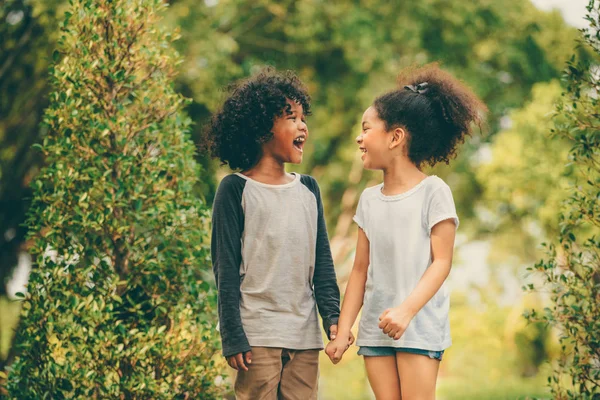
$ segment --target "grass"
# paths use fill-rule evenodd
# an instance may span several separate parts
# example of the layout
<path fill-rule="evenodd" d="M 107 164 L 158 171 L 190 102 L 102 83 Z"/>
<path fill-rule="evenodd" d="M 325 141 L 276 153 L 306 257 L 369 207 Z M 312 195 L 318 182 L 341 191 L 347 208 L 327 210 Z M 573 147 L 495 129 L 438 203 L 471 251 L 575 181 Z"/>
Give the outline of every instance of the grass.
<path fill-rule="evenodd" d="M 442 375 L 438 380 L 437 399 L 442 400 L 515 400 L 550 399 L 551 397 L 545 386 L 545 379 L 543 373 L 534 378 L 522 378 L 518 376 L 506 376 L 492 379 L 488 371 L 478 371 L 468 370 L 464 371 L 469 377 L 462 376 Z M 321 352 L 320 367 L 320 377 L 319 400 L 335 400 L 339 399 L 356 400 L 369 400 L 373 399 L 364 368 L 362 357 L 356 355 L 356 347 L 352 347 L 338 365 L 333 366 L 325 354 Z"/>
<path fill-rule="evenodd" d="M 437 391 L 439 400 L 477 400 L 481 399 L 492 400 L 510 400 L 551 399 L 549 391 L 544 388 L 545 383 L 543 378 L 531 378 L 509 377 L 505 379 L 495 382 L 446 378 L 439 381 Z"/>
<path fill-rule="evenodd" d="M 0 359 L 4 359 L 7 355 L 12 338 L 19 319 L 20 305 L 20 301 L 13 301 L 1 295 L 0 300 Z"/>

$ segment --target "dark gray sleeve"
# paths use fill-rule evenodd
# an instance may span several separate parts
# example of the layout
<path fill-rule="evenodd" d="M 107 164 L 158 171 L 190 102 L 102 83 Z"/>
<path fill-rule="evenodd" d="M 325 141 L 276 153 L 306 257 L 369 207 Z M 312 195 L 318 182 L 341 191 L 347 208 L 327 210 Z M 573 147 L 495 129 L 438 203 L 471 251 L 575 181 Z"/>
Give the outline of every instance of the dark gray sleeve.
<path fill-rule="evenodd" d="M 340 312 L 340 294 L 331 253 L 325 220 L 321 196 L 319 187 L 315 179 L 309 176 L 302 176 L 302 182 L 316 196 L 318 211 L 316 253 L 315 270 L 313 281 L 314 285 L 314 290 L 318 309 L 323 321 L 323 327 L 328 337 L 330 334 L 329 329 L 331 325 L 337 324 Z"/>
<path fill-rule="evenodd" d="M 245 183 L 244 179 L 234 175 L 229 175 L 223 179 L 218 188 L 213 205 L 211 251 L 213 270 L 216 281 L 218 293 L 218 310 L 223 351 L 225 357 L 248 351 L 251 349 L 244 331 L 240 315 L 240 277 L 239 270 L 241 263 L 241 239 L 244 228 L 244 214 L 241 203 Z"/>

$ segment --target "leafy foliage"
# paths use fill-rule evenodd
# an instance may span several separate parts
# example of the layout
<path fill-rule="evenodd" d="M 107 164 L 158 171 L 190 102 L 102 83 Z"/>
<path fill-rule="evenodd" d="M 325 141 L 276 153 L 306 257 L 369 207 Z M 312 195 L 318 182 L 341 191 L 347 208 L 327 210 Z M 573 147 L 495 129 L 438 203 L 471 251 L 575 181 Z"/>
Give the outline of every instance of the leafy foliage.
<path fill-rule="evenodd" d="M 219 369 L 215 366 L 218 343 L 215 335 L 214 294 L 203 275 L 207 267 L 206 218 L 205 207 L 193 193 L 200 171 L 194 159 L 194 147 L 187 135 L 191 121 L 181 111 L 187 100 L 174 92 L 172 84 L 179 59 L 171 44 L 179 36 L 158 29 L 163 4 L 160 0 L 98 1 L 72 0 L 61 30 L 58 50 L 54 52 L 51 73 L 53 89 L 44 120 L 49 132 L 39 147 L 47 162 L 33 183 L 34 196 L 27 220 L 36 261 L 23 305 L 21 328 L 16 341 L 19 356 L 9 369 L 8 390 L 11 398 L 137 398 L 141 399 L 216 398 L 220 390 L 215 384 Z"/>
<path fill-rule="evenodd" d="M 564 203 L 559 216 L 559 229 L 557 242 L 547 245 L 548 257 L 535 265 L 532 269 L 541 275 L 543 282 L 542 287 L 549 290 L 552 304 L 541 313 L 533 311 L 527 314 L 530 320 L 541 320 L 559 329 L 562 353 L 558 363 L 548 381 L 555 399 L 595 399 L 600 397 L 600 319 L 600 229 L 600 101 L 598 94 L 600 83 L 597 66 L 573 56 L 567 64 L 564 76 L 566 88 L 556 110 L 554 135 L 570 144 L 569 156 L 570 166 L 577 169 L 580 178 L 571 183 L 569 196 Z M 600 54 L 600 3 L 591 0 L 588 6 L 590 28 L 583 30 L 582 44 Z M 532 283 L 529 289 L 536 289 Z"/>

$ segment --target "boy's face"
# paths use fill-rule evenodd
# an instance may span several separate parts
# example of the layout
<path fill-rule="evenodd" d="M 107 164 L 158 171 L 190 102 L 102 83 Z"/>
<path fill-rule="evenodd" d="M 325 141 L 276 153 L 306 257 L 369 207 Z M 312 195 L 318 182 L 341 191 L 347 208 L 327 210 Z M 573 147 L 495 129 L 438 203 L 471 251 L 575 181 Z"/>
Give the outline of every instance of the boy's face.
<path fill-rule="evenodd" d="M 270 155 L 278 161 L 282 163 L 288 163 L 301 164 L 303 157 L 303 148 L 308 136 L 308 130 L 305 119 L 303 108 L 299 103 L 286 99 L 286 106 L 281 116 L 275 118 L 272 130 L 273 138 L 263 145 L 263 155 Z"/>

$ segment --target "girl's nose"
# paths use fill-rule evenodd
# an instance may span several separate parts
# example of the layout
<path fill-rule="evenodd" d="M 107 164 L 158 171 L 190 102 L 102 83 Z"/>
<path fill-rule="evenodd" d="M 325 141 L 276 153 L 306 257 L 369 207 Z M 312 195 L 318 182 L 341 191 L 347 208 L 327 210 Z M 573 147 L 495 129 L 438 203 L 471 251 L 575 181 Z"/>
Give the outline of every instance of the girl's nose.
<path fill-rule="evenodd" d="M 362 135 L 358 135 L 355 140 L 356 140 L 357 144 L 361 144 L 363 140 Z"/>

